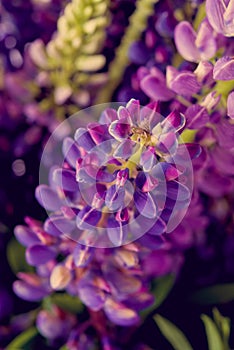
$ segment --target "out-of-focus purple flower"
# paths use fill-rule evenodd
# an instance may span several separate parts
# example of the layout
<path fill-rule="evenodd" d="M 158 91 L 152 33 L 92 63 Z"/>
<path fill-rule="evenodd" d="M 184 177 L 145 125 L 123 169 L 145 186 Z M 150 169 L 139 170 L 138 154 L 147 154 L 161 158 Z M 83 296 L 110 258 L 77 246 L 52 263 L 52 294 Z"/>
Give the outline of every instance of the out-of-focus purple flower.
<path fill-rule="evenodd" d="M 234 92 L 231 92 L 228 97 L 227 102 L 227 114 L 230 118 L 234 119 Z"/>
<path fill-rule="evenodd" d="M 226 56 L 219 59 L 214 66 L 213 75 L 214 79 L 217 80 L 225 80 L 223 81 L 229 80 L 233 80 L 234 78 L 234 60 L 232 57 L 228 57 Z"/>
<path fill-rule="evenodd" d="M 202 60 L 208 60 L 214 56 L 216 52 L 217 48 L 216 42 L 215 38 L 213 34 L 213 30 L 206 18 L 201 23 L 197 34 L 194 30 L 189 22 L 183 21 L 176 26 L 174 36 L 177 49 L 182 56 L 187 60 L 193 62 L 198 62 Z"/>
<path fill-rule="evenodd" d="M 234 4 L 233 0 L 221 1 L 223 0 L 207 0 L 206 3 L 206 14 L 209 21 L 214 30 L 218 33 L 220 33 L 226 36 L 233 36 L 234 34 L 234 24 L 233 20 L 234 8 Z"/>
<path fill-rule="evenodd" d="M 42 310 L 38 313 L 36 323 L 38 329 L 41 334 L 46 338 L 50 340 L 59 339 L 67 339 L 72 328 L 76 323 L 76 319 L 74 315 L 68 313 L 63 311 L 57 307 L 53 305 L 52 310 Z"/>

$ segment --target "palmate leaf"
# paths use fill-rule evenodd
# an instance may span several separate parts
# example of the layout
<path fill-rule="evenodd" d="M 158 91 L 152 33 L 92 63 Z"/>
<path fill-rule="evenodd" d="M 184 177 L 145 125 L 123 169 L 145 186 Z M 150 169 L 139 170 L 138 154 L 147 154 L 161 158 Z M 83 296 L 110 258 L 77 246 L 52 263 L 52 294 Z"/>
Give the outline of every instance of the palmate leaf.
<path fill-rule="evenodd" d="M 17 350 L 22 350 L 31 349 L 30 344 L 34 338 L 35 338 L 38 333 L 37 329 L 35 327 L 31 327 L 16 337 L 5 349 L 6 350 L 14 350 L 19 349 Z"/>
<path fill-rule="evenodd" d="M 234 284 L 232 283 L 229 283 L 225 284 L 221 284 L 205 288 L 202 289 L 194 293 L 191 298 L 192 301 L 202 304 L 214 304 L 230 302 L 230 301 L 234 300 Z"/>
<path fill-rule="evenodd" d="M 165 337 L 171 344 L 175 350 L 193 350 L 192 346 L 191 345 L 186 337 L 180 329 L 178 328 L 172 323 L 165 318 L 158 314 L 154 316 L 154 319 L 157 325 L 162 333 Z"/>

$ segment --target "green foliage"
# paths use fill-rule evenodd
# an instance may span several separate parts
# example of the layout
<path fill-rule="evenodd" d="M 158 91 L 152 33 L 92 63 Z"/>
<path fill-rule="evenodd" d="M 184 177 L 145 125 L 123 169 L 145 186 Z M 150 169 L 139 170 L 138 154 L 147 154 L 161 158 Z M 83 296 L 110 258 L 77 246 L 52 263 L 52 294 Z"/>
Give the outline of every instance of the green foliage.
<path fill-rule="evenodd" d="M 159 278 L 154 281 L 152 289 L 152 293 L 155 297 L 155 301 L 152 305 L 141 312 L 141 317 L 143 318 L 147 317 L 150 313 L 160 306 L 167 297 L 174 285 L 175 281 L 175 276 L 171 274 L 167 275 Z"/>
<path fill-rule="evenodd" d="M 148 18 L 152 13 L 155 5 L 159 0 L 138 0 L 136 3 L 136 9 L 130 18 L 128 27 L 122 40 L 120 45 L 117 49 L 115 55 L 115 59 L 111 63 L 109 67 L 108 78 L 108 83 L 106 84 L 97 98 L 97 103 L 103 103 L 111 101 L 112 96 L 114 91 L 117 87 L 121 81 L 125 70 L 129 62 L 128 56 L 128 52 L 130 47 L 132 43 L 139 39 L 142 33 L 145 29 Z"/>
<path fill-rule="evenodd" d="M 194 293 L 191 298 L 192 301 L 202 304 L 213 304 L 230 302 L 230 301 L 234 300 L 234 284 L 230 283 L 228 284 L 222 284 L 204 288 Z"/>
<path fill-rule="evenodd" d="M 30 346 L 33 340 L 36 336 L 38 333 L 37 329 L 35 327 L 31 327 L 16 337 L 5 349 L 6 350 L 14 350 L 18 349 L 23 350 L 29 350 L 33 348 Z"/>
<path fill-rule="evenodd" d="M 175 350 L 193 350 L 189 342 L 185 336 L 179 328 L 178 328 L 172 323 L 158 314 L 154 316 L 154 319 L 160 330 L 165 337 L 171 344 Z"/>
<path fill-rule="evenodd" d="M 28 272 L 32 272 L 33 268 L 29 265 L 27 263 L 25 259 L 25 248 L 17 241 L 13 238 L 8 244 L 7 249 L 7 256 L 8 262 L 13 272 L 16 274 L 21 271 Z"/>
<path fill-rule="evenodd" d="M 76 297 L 74 297 L 66 293 L 56 293 L 48 297 L 43 300 L 43 308 L 48 309 L 54 304 L 61 308 L 62 309 L 68 312 L 76 314 L 82 312 L 84 307 L 81 301 Z"/>
<path fill-rule="evenodd" d="M 209 350 L 230 350 L 229 344 L 230 328 L 230 319 L 222 316 L 217 309 L 213 309 L 213 321 L 208 315 L 202 315 L 201 318 L 203 322 L 205 327 L 208 345 Z M 194 350 L 186 337 L 181 330 L 168 320 L 158 314 L 154 316 L 155 322 L 164 336 L 172 346 L 176 350 Z"/>
<path fill-rule="evenodd" d="M 105 29 L 109 23 L 108 8 L 109 0 L 73 0 L 66 5 L 64 12 L 58 20 L 57 31 L 50 42 L 45 46 L 42 41 L 37 41 L 32 44 L 30 48 L 30 53 L 34 63 L 47 75 L 47 85 L 50 90 L 49 96 L 40 102 L 41 109 L 45 111 L 52 109 L 60 116 L 64 118 L 64 108 L 61 106 L 71 97 L 75 98 L 75 103 L 70 106 L 70 113 L 78 110 L 71 107 L 77 104 L 83 106 L 88 104 L 90 99 L 90 95 L 93 90 L 91 86 L 98 86 L 105 81 L 105 76 L 101 73 L 93 74 L 105 66 L 105 57 L 100 52 L 103 46 L 105 35 Z"/>

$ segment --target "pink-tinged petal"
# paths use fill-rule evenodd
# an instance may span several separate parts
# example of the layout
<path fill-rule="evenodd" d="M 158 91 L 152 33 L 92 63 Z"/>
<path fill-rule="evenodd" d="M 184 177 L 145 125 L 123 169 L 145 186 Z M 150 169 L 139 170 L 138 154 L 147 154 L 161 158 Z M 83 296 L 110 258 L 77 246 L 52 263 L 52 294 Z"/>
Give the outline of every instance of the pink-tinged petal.
<path fill-rule="evenodd" d="M 104 276 L 114 293 L 117 293 L 118 297 L 120 295 L 128 295 L 134 293 L 136 293 L 140 289 L 142 285 L 141 281 L 137 278 L 130 275 L 126 273 L 126 274 L 122 271 L 120 271 L 116 268 L 115 267 L 108 264 L 105 268 L 104 272 Z"/>
<path fill-rule="evenodd" d="M 76 162 L 80 157 L 80 151 L 78 146 L 75 141 L 71 138 L 68 137 L 64 139 L 62 148 L 64 157 L 73 168 L 77 167 L 76 166 Z"/>
<path fill-rule="evenodd" d="M 142 172 L 138 172 L 138 174 L 136 178 L 136 184 L 141 191 L 144 192 L 149 192 L 153 190 L 157 187 L 158 183 L 158 179 L 157 179 L 153 177 L 150 174 Z"/>
<path fill-rule="evenodd" d="M 106 299 L 106 293 L 95 285 L 94 276 L 90 274 L 86 274 L 83 278 L 81 278 L 78 284 L 78 293 L 81 300 L 85 305 L 95 311 L 102 309 Z"/>
<path fill-rule="evenodd" d="M 70 282 L 72 278 L 72 276 L 71 272 L 66 266 L 59 264 L 53 268 L 53 269 L 50 276 L 50 285 L 53 290 L 62 290 L 66 288 Z"/>
<path fill-rule="evenodd" d="M 196 93 L 200 90 L 201 86 L 198 82 L 195 74 L 191 72 L 180 72 L 176 71 L 173 67 L 168 66 L 167 69 L 167 73 L 166 71 L 168 85 L 174 92 L 180 95 L 187 96 L 189 97 Z"/>
<path fill-rule="evenodd" d="M 29 301 L 38 301 L 48 295 L 48 291 L 39 286 L 38 287 L 36 286 L 31 285 L 26 282 L 22 281 L 15 281 L 13 284 L 13 289 L 16 295 L 20 297 L 21 299 Z"/>
<path fill-rule="evenodd" d="M 96 146 L 90 135 L 88 131 L 84 128 L 79 128 L 75 133 L 74 137 L 78 145 L 79 146 L 83 148 L 84 150 L 89 151 Z"/>
<path fill-rule="evenodd" d="M 127 103 L 126 107 L 129 112 L 129 113 L 134 124 L 136 124 L 139 118 L 140 112 L 140 104 L 139 100 L 132 99 Z"/>
<path fill-rule="evenodd" d="M 137 313 L 133 310 L 127 307 L 123 304 L 119 302 L 119 303 L 109 298 L 105 301 L 104 310 L 108 318 L 115 324 L 122 326 L 130 326 L 135 324 L 139 322 L 140 319 Z"/>
<path fill-rule="evenodd" d="M 186 201 L 190 199 L 191 198 L 191 194 L 188 188 L 182 184 L 176 181 L 171 181 L 167 183 L 167 197 L 170 199 L 178 201 Z"/>
<path fill-rule="evenodd" d="M 131 116 L 127 108 L 122 106 L 121 105 L 118 109 L 117 113 L 119 120 L 123 120 L 129 124 L 130 125 L 132 125 L 132 121 Z"/>
<path fill-rule="evenodd" d="M 149 75 L 142 79 L 140 83 L 141 88 L 145 94 L 154 100 L 165 101 L 167 101 L 173 98 L 174 96 L 173 92 L 168 89 L 166 85 L 166 81 L 161 81 L 158 77 L 151 75 Z"/>
<path fill-rule="evenodd" d="M 40 243 L 40 241 L 36 234 L 29 228 L 25 226 L 19 225 L 15 227 L 14 232 L 15 235 L 17 239 L 23 246 L 28 247 L 35 244 Z"/>
<path fill-rule="evenodd" d="M 163 132 L 169 131 L 173 131 L 176 132 L 180 130 L 185 126 L 186 120 L 183 114 L 176 110 L 174 110 L 165 118 L 161 124 L 162 128 L 163 128 Z"/>
<path fill-rule="evenodd" d="M 127 159 L 138 150 L 140 146 L 135 142 L 129 139 L 125 139 L 127 140 L 122 141 L 115 150 L 113 156 L 117 158 L 126 159 Z"/>
<path fill-rule="evenodd" d="M 147 129 L 151 130 L 162 120 L 162 116 L 159 113 L 159 102 L 157 101 L 155 101 L 148 104 L 141 109 L 138 121 L 139 126 L 142 126 L 143 129 Z"/>
<path fill-rule="evenodd" d="M 206 3 L 206 14 L 210 24 L 217 33 L 223 33 L 224 31 L 225 26 L 224 23 L 224 15 L 226 8 L 224 1 L 220 0 L 207 0 Z"/>
<path fill-rule="evenodd" d="M 66 169 L 59 168 L 61 169 L 55 169 L 52 175 L 53 179 L 53 181 L 57 186 L 66 191 L 76 192 L 78 189 L 78 185 L 76 179 L 76 175 L 75 171 Z"/>
<path fill-rule="evenodd" d="M 99 119 L 100 124 L 107 124 L 107 125 L 113 122 L 113 121 L 118 119 L 117 113 L 116 110 L 110 108 L 106 108 L 108 109 L 105 109 L 102 113 L 100 117 L 100 121 Z"/>
<path fill-rule="evenodd" d="M 194 73 L 196 75 L 197 79 L 197 81 L 201 84 L 209 84 L 213 82 L 213 64 L 207 61 L 200 61 Z"/>
<path fill-rule="evenodd" d="M 215 107 L 216 107 L 219 102 L 221 98 L 221 95 L 215 96 L 217 95 L 216 91 L 212 91 L 207 95 L 206 96 L 200 105 L 206 107 L 206 109 L 210 112 L 212 112 Z"/>
<path fill-rule="evenodd" d="M 230 93 L 227 100 L 227 114 L 230 118 L 234 119 L 234 91 Z"/>
<path fill-rule="evenodd" d="M 55 258 L 57 254 L 55 250 L 47 246 L 41 244 L 37 244 L 30 247 L 26 250 L 26 259 L 29 264 L 33 266 L 35 266 L 42 265 Z"/>
<path fill-rule="evenodd" d="M 190 129 L 197 129 L 203 127 L 208 121 L 209 123 L 209 115 L 205 107 L 201 107 L 200 105 L 194 104 L 196 105 L 189 106 L 186 111 L 185 114 L 187 121 L 187 127 Z"/>
<path fill-rule="evenodd" d="M 96 144 L 99 144 L 106 141 L 111 138 L 111 137 L 108 132 L 108 126 L 105 124 L 101 125 L 98 123 L 89 123 L 87 127 L 88 130 L 93 140 Z M 105 146 L 107 147 L 107 142 Z"/>
<path fill-rule="evenodd" d="M 217 80 L 225 80 L 223 81 L 229 80 L 233 80 L 234 78 L 234 58 L 233 58 L 226 56 L 221 58 L 216 62 L 216 63 L 214 67 L 213 74 L 214 79 Z"/>
<path fill-rule="evenodd" d="M 206 18 L 200 25 L 195 43 L 200 53 L 202 61 L 203 60 L 208 60 L 212 58 L 215 55 L 217 48 L 216 42 L 215 38 L 213 34 L 213 29 L 210 25 Z"/>
<path fill-rule="evenodd" d="M 109 127 L 109 132 L 116 140 L 121 141 L 126 139 L 129 135 L 131 130 L 131 126 L 129 123 L 128 118 L 122 118 L 121 120 L 117 120 L 111 123 Z"/>
<path fill-rule="evenodd" d="M 53 236 L 58 237 L 64 234 L 69 234 L 74 230 L 76 226 L 74 221 L 72 220 L 70 220 L 62 216 L 51 216 L 45 221 L 44 226 L 44 230 L 49 234 Z"/>
<path fill-rule="evenodd" d="M 78 228 L 83 230 L 88 229 L 90 229 L 95 228 L 101 218 L 101 212 L 88 206 L 87 206 L 79 212 L 76 219 L 76 223 Z"/>
<path fill-rule="evenodd" d="M 157 207 L 150 193 L 146 193 L 139 190 L 136 190 L 134 194 L 134 199 L 135 205 L 140 214 L 148 218 L 156 218 L 157 214 Z"/>
<path fill-rule="evenodd" d="M 230 0 L 227 6 L 227 8 L 224 14 L 224 15 L 225 33 L 223 33 L 227 36 L 234 36 L 234 1 L 232 0 Z"/>
<path fill-rule="evenodd" d="M 63 204 L 57 193 L 48 186 L 46 185 L 41 185 L 37 187 L 35 193 L 36 198 L 41 205 L 42 206 L 47 210 L 54 211 L 59 210 L 62 205 Z"/>
<path fill-rule="evenodd" d="M 200 59 L 200 54 L 195 44 L 196 37 L 196 33 L 189 22 L 183 21 L 176 26 L 175 31 L 175 42 L 177 49 L 183 58 L 187 60 L 188 61 L 194 62 L 198 62 Z"/>

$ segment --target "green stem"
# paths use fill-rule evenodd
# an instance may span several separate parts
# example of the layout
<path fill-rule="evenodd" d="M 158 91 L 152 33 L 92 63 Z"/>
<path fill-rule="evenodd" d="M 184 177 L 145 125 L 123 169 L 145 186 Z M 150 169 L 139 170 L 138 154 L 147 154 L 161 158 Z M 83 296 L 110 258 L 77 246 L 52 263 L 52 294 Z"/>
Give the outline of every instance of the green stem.
<path fill-rule="evenodd" d="M 119 47 L 117 48 L 115 58 L 111 63 L 109 67 L 109 80 L 105 86 L 101 91 L 96 100 L 97 104 L 103 103 L 111 101 L 113 93 L 121 81 L 125 70 L 129 62 L 128 55 L 129 48 L 132 43 L 140 38 L 140 36 L 145 29 L 148 17 L 152 14 L 154 6 L 159 0 L 138 0 L 136 4 L 136 9 L 130 18 L 128 27 Z"/>

